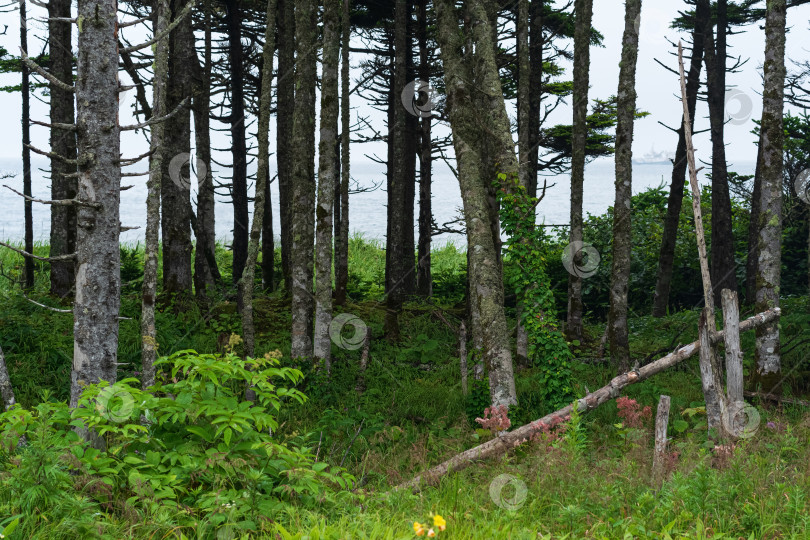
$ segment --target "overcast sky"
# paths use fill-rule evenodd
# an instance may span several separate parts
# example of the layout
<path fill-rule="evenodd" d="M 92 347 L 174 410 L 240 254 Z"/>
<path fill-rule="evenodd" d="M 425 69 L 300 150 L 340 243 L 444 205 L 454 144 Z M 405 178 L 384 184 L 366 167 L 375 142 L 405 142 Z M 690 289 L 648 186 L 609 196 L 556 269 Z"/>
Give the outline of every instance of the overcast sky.
<path fill-rule="evenodd" d="M 671 47 L 665 38 L 678 39 L 678 34 L 668 28 L 670 22 L 685 5 L 682 1 L 660 0 L 645 0 L 642 11 L 639 61 L 637 83 L 639 107 L 652 115 L 637 122 L 634 149 L 635 157 L 642 157 L 654 146 L 657 151 L 672 151 L 676 143 L 675 135 L 660 125 L 660 121 L 675 127 L 680 120 L 680 105 L 675 95 L 678 90 L 677 79 L 654 62 L 655 57 L 676 68 L 675 58 L 669 55 Z M 735 118 L 727 127 L 728 161 L 751 161 L 753 152 L 751 130 L 753 126 L 750 118 L 759 118 L 761 110 L 761 69 L 765 34 L 757 24 L 745 28 L 743 33 L 729 37 L 730 53 L 748 60 L 741 72 L 728 76 L 729 91 L 728 108 Z M 616 92 L 624 7 L 620 0 L 595 0 L 594 25 L 604 36 L 604 47 L 591 49 L 591 97 L 605 98 Z M 7 165 L 21 155 L 20 94 L 0 94 L 0 108 L 3 112 L 3 128 L 0 132 L 0 157 Z M 789 10 L 788 23 L 790 29 L 787 40 L 788 57 L 797 60 L 810 60 L 808 20 L 810 16 L 810 4 Z M 19 19 L 15 13 L 2 14 L 3 25 L 8 24 L 7 32 L 0 37 L 0 44 L 11 51 L 19 51 Z M 145 148 L 144 136 L 127 133 L 122 141 L 122 148 L 134 152 Z M 47 129 L 32 125 L 33 143 L 41 147 L 47 147 Z M 31 118 L 47 120 L 47 105 L 33 98 Z M 708 135 L 701 135 L 696 142 L 700 159 L 707 159 Z M 701 103 L 698 110 L 698 130 L 708 126 L 706 105 Z M 29 20 L 29 34 L 45 36 L 43 23 Z M 570 123 L 570 109 L 560 107 L 553 121 Z M 29 47 L 34 55 L 40 51 L 43 42 L 29 35 Z M 364 156 L 370 149 L 353 152 L 353 160 L 362 170 Z M 18 84 L 17 76 L 7 75 L 0 78 L 0 85 Z M 30 5 L 29 18 L 45 16 L 45 10 Z M 133 38 L 135 29 L 125 30 Z M 129 123 L 124 114 L 121 123 Z"/>

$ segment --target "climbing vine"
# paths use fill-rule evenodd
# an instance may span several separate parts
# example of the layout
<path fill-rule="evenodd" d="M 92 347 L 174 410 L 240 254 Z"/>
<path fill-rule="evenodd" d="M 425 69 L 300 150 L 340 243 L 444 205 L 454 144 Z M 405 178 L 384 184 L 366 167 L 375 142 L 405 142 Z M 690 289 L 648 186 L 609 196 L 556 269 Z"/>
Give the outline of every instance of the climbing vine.
<path fill-rule="evenodd" d="M 510 270 L 504 272 L 506 284 L 514 290 L 521 306 L 519 316 L 528 336 L 528 356 L 539 374 L 539 385 L 544 405 L 551 410 L 555 410 L 571 402 L 574 397 L 570 364 L 572 356 L 567 342 L 558 327 L 554 305 L 554 299 L 545 270 L 546 264 L 544 246 L 546 238 L 542 229 L 536 226 L 535 209 L 539 199 L 530 196 L 517 178 L 499 174 L 495 185 L 500 206 L 501 225 L 508 238 L 504 245 L 504 261 Z"/>

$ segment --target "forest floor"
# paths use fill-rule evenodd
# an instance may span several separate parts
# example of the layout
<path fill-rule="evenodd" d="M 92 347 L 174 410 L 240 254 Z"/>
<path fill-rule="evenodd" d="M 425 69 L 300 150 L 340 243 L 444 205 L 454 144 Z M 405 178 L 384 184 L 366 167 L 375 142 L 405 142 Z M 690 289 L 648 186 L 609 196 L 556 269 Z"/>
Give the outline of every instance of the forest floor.
<path fill-rule="evenodd" d="M 414 521 L 433 526 L 431 514 L 441 514 L 447 525 L 438 537 L 502 539 L 557 538 L 810 538 L 810 408 L 751 401 L 757 410 L 749 415 L 750 435 L 728 452 L 713 451 L 714 443 L 708 440 L 697 358 L 626 390 L 626 396 L 654 412 L 660 394 L 672 396 L 666 481 L 658 491 L 651 486 L 652 422 L 645 418 L 634 428 L 613 401 L 571 423 L 563 434 L 529 443 L 503 457 L 451 474 L 417 494 L 390 490 L 430 467 L 493 436 L 474 422 L 486 405 L 486 392 L 478 383 L 466 398 L 461 391 L 456 336 L 442 319 L 454 326 L 463 314 L 465 255 L 450 244 L 433 254 L 434 298 L 407 303 L 401 322 L 402 342 L 393 346 L 382 338 L 384 255 L 376 244 L 352 239 L 349 302 L 345 309 L 373 330 L 364 394 L 355 392 L 360 350 L 335 347 L 331 380 L 303 368 L 306 378 L 298 387 L 309 400 L 282 409 L 275 437 L 310 448 L 323 461 L 346 468 L 356 479 L 355 489 L 308 504 L 290 503 L 271 516 L 263 516 L 276 531 L 272 534 L 244 534 L 223 525 L 217 534 L 196 532 L 164 515 L 115 513 L 98 504 L 95 513 L 72 515 L 65 505 L 35 509 L 44 516 L 35 530 L 25 529 L 25 538 L 75 538 L 76 522 L 95 523 L 83 537 L 194 538 L 394 539 L 415 537 Z M 0 340 L 19 402 L 26 407 L 68 397 L 72 350 L 72 317 L 33 305 L 0 276 Z M 192 304 L 177 312 L 167 305 L 157 318 L 160 354 L 189 349 L 210 353 L 221 351 L 222 337 L 241 331 L 233 300 L 226 295 L 211 300 L 208 310 Z M 783 299 L 782 331 L 786 393 L 801 397 L 809 392 L 810 301 L 804 297 Z M 643 365 L 697 338 L 697 309 L 659 319 L 639 315 L 630 321 L 632 355 Z M 124 250 L 122 314 L 134 320 L 121 322 L 119 356 L 121 377 L 138 374 L 140 358 L 138 253 L 132 248 Z M 257 356 L 277 349 L 289 358 L 289 303 L 280 292 L 256 297 Z M 576 395 L 606 384 L 616 373 L 611 364 L 594 360 L 604 325 L 590 320 L 587 342 L 576 347 L 573 368 Z M 519 369 L 516 380 L 522 407 L 512 427 L 541 416 L 543 405 L 536 402 L 535 372 L 531 366 Z M 14 490 L 0 482 L 0 529 L 21 512 Z M 46 295 L 47 275 L 42 271 L 30 299 L 58 308 L 67 306 Z M 12 276 L 20 259 L 4 250 L 0 254 L 4 273 Z M 746 374 L 752 369 L 753 332 L 743 336 Z M 0 452 L 0 473 L 15 465 Z M 229 278 L 228 253 L 217 254 Z"/>

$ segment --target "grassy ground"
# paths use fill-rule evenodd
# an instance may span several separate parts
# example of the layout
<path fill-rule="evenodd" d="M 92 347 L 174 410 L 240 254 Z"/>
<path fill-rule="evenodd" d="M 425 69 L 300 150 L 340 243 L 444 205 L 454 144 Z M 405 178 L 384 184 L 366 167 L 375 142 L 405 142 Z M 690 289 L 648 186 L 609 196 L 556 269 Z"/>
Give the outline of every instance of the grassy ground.
<path fill-rule="evenodd" d="M 810 538 L 810 416 L 800 407 L 777 408 L 758 403 L 751 436 L 726 455 L 710 451 L 696 359 L 627 390 L 627 396 L 654 410 L 660 394 L 672 396 L 668 477 L 660 491 L 651 488 L 651 422 L 632 429 L 623 424 L 615 403 L 608 403 L 574 424 L 555 440 L 536 440 L 503 457 L 448 476 L 418 494 L 391 491 L 391 487 L 446 459 L 493 436 L 472 421 L 483 412 L 461 393 L 455 336 L 437 314 L 456 325 L 464 311 L 465 255 L 450 244 L 433 253 L 435 298 L 407 303 L 402 320 L 402 343 L 393 346 L 382 339 L 384 255 L 379 245 L 354 238 L 351 246 L 349 302 L 345 309 L 371 328 L 373 336 L 365 393 L 355 392 L 359 351 L 335 347 L 332 380 L 310 372 L 300 388 L 310 399 L 303 405 L 282 409 L 276 438 L 310 447 L 322 461 L 345 467 L 358 480 L 355 489 L 315 505 L 291 504 L 266 517 L 265 538 L 413 538 L 413 521 L 430 522 L 430 513 L 441 514 L 448 522 L 442 538 Z M 20 257 L 0 249 L 0 263 L 11 280 L 0 277 L 0 339 L 20 403 L 30 407 L 44 399 L 67 399 L 72 352 L 72 316 L 45 310 L 28 302 L 11 283 L 19 269 Z M 81 537 L 194 538 L 238 538 L 225 524 L 217 532 L 179 525 L 169 513 L 122 515 L 92 502 L 90 494 L 78 492 L 69 509 L 40 508 L 49 521 L 23 537 L 76 538 L 76 523 L 96 520 Z M 158 314 L 160 354 L 187 349 L 216 353 L 222 336 L 241 332 L 233 298 L 225 291 L 205 308 L 193 306 L 175 315 L 170 308 Z M 636 317 L 631 320 L 631 344 L 635 358 L 642 364 L 696 338 L 698 311 L 685 311 L 660 319 Z M 784 299 L 782 326 L 786 390 L 800 395 L 807 391 L 808 298 Z M 122 314 L 135 320 L 122 322 L 119 353 L 123 377 L 139 372 L 139 272 L 136 249 L 130 247 L 132 264 L 124 264 Z M 289 301 L 280 293 L 259 294 L 255 303 L 259 354 L 276 349 L 289 356 Z M 576 394 L 602 386 L 615 374 L 610 364 L 579 361 L 573 364 Z M 544 410 L 531 399 L 537 391 L 535 370 L 526 367 L 516 375 L 520 399 L 530 405 L 521 410 L 521 421 L 537 418 Z M 580 359 L 592 359 L 604 326 L 592 320 L 586 330 L 592 338 L 575 352 Z M 42 272 L 31 298 L 56 308 L 60 303 L 46 294 L 47 276 Z M 0 527 L 18 508 L 0 487 Z M 746 370 L 752 369 L 752 332 L 743 337 Z M 228 273 L 228 252 L 217 253 Z M 37 246 L 37 253 L 47 254 L 47 246 Z"/>

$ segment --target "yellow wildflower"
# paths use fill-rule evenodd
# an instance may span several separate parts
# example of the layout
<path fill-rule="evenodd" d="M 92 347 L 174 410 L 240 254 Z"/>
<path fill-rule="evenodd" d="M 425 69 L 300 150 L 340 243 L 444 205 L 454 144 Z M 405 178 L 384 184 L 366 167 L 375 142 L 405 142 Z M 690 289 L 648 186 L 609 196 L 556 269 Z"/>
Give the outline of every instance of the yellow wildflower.
<path fill-rule="evenodd" d="M 425 532 L 423 525 L 418 522 L 414 522 L 414 523 L 413 527 L 416 535 L 418 536 L 422 536 Z"/>
<path fill-rule="evenodd" d="M 436 535 L 435 531 L 432 528 L 428 530 L 427 535 L 429 537 L 435 537 Z"/>
<path fill-rule="evenodd" d="M 440 531 L 444 531 L 446 527 L 446 523 L 445 519 L 441 516 L 437 514 L 433 517 L 434 524 Z"/>

